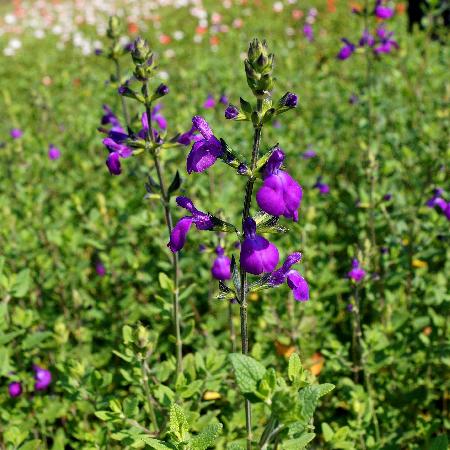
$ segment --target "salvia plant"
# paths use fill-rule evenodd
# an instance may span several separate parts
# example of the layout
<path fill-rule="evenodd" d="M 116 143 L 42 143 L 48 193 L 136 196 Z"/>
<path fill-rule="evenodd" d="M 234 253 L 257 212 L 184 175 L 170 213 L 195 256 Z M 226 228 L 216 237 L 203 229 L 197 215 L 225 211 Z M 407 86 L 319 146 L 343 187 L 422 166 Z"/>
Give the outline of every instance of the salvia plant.
<path fill-rule="evenodd" d="M 292 291 L 295 299 L 302 302 L 309 300 L 309 287 L 307 282 L 293 266 L 301 262 L 302 254 L 297 251 L 287 255 L 280 266 L 280 255 L 276 245 L 263 236 L 288 232 L 279 222 L 281 217 L 297 222 L 303 193 L 300 185 L 285 169 L 285 154 L 278 144 L 262 149 L 262 132 L 264 125 L 279 115 L 297 107 L 298 99 L 296 94 L 288 92 L 277 101 L 272 100 L 274 55 L 269 53 L 267 43 L 256 39 L 251 42 L 244 64 L 247 82 L 255 99 L 252 103 L 241 98 L 239 106 L 229 104 L 225 111 L 225 119 L 248 122 L 252 125 L 253 135 L 251 150 L 248 154 L 231 148 L 224 139 L 216 137 L 207 121 L 201 116 L 193 116 L 191 130 L 170 139 L 165 138 L 167 123 L 156 118 L 159 110 L 154 103 L 169 92 L 167 85 L 159 84 L 150 92 L 150 84 L 156 71 L 156 61 L 147 41 L 138 37 L 129 49 L 134 66 L 133 76 L 118 87 L 119 96 L 133 100 L 143 107 L 139 132 L 133 129 L 133 124 L 127 124 L 126 131 L 109 107 L 105 106 L 102 124 L 111 127 L 99 129 L 108 135 L 102 140 L 109 153 L 105 163 L 112 175 L 120 175 L 122 171 L 122 159 L 143 154 L 151 156 L 157 181 L 150 175 L 146 187 L 149 195 L 157 193 L 162 203 L 170 239 L 167 245 L 172 254 L 172 279 L 169 284 L 173 295 L 173 316 L 175 335 L 178 382 L 184 377 L 179 298 L 179 254 L 185 244 L 188 233 L 192 226 L 200 230 L 232 234 L 238 239 L 239 257 L 228 258 L 222 245 L 216 248 L 216 258 L 211 269 L 212 276 L 219 281 L 219 298 L 230 303 L 230 324 L 232 324 L 232 304 L 239 304 L 242 354 L 232 353 L 230 357 L 237 383 L 244 398 L 247 449 L 251 449 L 255 440 L 252 421 L 252 402 L 264 402 L 270 410 L 270 416 L 259 439 L 260 448 L 268 448 L 271 443 L 286 440 L 288 448 L 303 448 L 314 436 L 311 419 L 319 398 L 331 390 L 333 385 L 314 385 L 312 380 L 304 371 L 297 355 L 291 359 L 288 380 L 279 377 L 273 369 L 268 369 L 249 356 L 248 296 L 252 293 L 278 287 L 286 283 Z M 175 203 L 188 213 L 174 225 L 170 203 L 172 194 L 182 185 L 178 170 L 167 189 L 160 154 L 176 146 L 188 145 L 192 142 L 192 146 L 186 160 L 187 174 L 204 172 L 219 161 L 227 165 L 235 176 L 245 180 L 240 223 L 235 225 L 211 213 L 200 211 L 187 196 L 178 196 Z M 110 411 L 101 411 L 96 414 L 102 419 L 131 425 L 133 431 L 120 434 L 120 438 L 133 439 L 133 433 L 155 448 L 206 448 L 213 443 L 222 426 L 220 422 L 192 437 L 182 407 L 175 402 L 171 404 L 166 445 L 150 436 L 159 436 L 162 431 L 155 412 L 153 395 L 149 386 L 148 360 L 154 348 L 145 328 L 141 326 L 133 339 L 131 330 L 126 330 L 125 344 L 138 345 L 134 350 L 129 347 L 123 358 L 129 363 L 135 361 L 141 372 L 153 432 L 140 425 L 135 419 L 137 403 L 109 402 Z M 116 21 L 111 19 L 108 34 L 112 39 L 113 46 L 109 56 L 118 68 Z M 125 120 L 129 121 L 126 105 L 122 102 Z M 212 107 L 213 98 L 208 96 L 206 108 Z M 230 339 L 234 341 L 234 329 L 230 326 Z M 255 200 L 258 210 L 252 207 Z"/>

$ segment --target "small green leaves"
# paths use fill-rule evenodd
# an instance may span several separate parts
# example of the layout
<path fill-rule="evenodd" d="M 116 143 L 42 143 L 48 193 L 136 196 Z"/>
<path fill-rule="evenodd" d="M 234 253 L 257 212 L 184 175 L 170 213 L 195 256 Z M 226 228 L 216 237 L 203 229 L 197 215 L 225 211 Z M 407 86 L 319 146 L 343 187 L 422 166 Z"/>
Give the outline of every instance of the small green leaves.
<path fill-rule="evenodd" d="M 161 272 L 160 272 L 158 276 L 158 278 L 160 285 L 162 289 L 167 291 L 172 292 L 174 291 L 174 287 L 173 280 L 166 275 L 165 273 Z"/>
<path fill-rule="evenodd" d="M 281 449 L 284 450 L 300 450 L 305 448 L 314 438 L 316 436 L 315 433 L 305 433 L 300 437 L 295 439 L 291 439 L 286 441 L 281 444 Z"/>
<path fill-rule="evenodd" d="M 213 447 L 217 438 L 221 433 L 223 427 L 221 423 L 217 423 L 215 424 L 211 424 L 206 427 L 201 433 L 196 436 L 192 438 L 189 444 L 190 449 L 195 450 L 205 450 L 209 448 L 209 447 Z"/>
<path fill-rule="evenodd" d="M 251 104 L 242 98 L 240 98 L 240 102 L 241 110 L 250 118 L 253 111 Z"/>
<path fill-rule="evenodd" d="M 263 365 L 251 357 L 241 354 L 233 353 L 228 356 L 233 367 L 237 383 L 239 388 L 243 394 L 255 393 L 259 383 L 265 374 L 266 370 Z"/>
<path fill-rule="evenodd" d="M 300 358 L 297 353 L 293 353 L 290 357 L 289 359 L 288 368 L 288 377 L 291 382 L 294 382 L 303 371 L 303 367 L 302 367 Z"/>
<path fill-rule="evenodd" d="M 188 439 L 189 426 L 183 410 L 180 406 L 175 403 L 174 402 L 171 406 L 169 414 L 169 429 L 171 433 L 175 436 L 178 442 L 182 442 Z"/>

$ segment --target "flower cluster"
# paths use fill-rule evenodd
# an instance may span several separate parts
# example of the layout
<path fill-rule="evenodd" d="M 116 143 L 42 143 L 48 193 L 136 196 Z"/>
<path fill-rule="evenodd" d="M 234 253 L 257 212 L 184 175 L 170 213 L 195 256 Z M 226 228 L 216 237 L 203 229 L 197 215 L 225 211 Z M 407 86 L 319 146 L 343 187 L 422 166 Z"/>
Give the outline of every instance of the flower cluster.
<path fill-rule="evenodd" d="M 379 55 L 391 53 L 395 49 L 399 48 L 398 43 L 393 38 L 393 32 L 388 32 L 383 23 L 375 29 L 374 33 L 372 33 L 367 29 L 364 30 L 357 45 L 346 38 L 342 38 L 343 45 L 336 56 L 340 60 L 345 60 L 349 58 L 359 49 L 367 48 L 372 50 L 375 55 Z M 381 0 L 377 0 L 375 7 L 372 14 L 378 19 L 387 20 L 394 16 L 394 10 Z"/>
<path fill-rule="evenodd" d="M 356 283 L 359 283 L 365 277 L 366 273 L 363 268 L 362 268 L 358 259 L 354 258 L 352 261 L 352 267 L 350 271 L 348 272 L 347 276 Z"/>

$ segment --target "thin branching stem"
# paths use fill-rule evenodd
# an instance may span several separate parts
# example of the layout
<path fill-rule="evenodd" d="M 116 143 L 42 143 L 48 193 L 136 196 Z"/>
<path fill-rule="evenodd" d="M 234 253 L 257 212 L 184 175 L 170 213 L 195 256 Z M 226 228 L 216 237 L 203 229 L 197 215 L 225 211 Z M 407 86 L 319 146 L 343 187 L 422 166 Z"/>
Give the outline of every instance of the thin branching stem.
<path fill-rule="evenodd" d="M 165 186 L 163 168 L 158 157 L 157 148 L 154 141 L 154 135 L 152 127 L 151 110 L 151 106 L 149 101 L 148 86 L 145 82 L 143 92 L 146 104 L 146 111 L 148 128 L 147 133 L 147 141 L 153 143 L 152 155 L 155 167 L 160 188 L 160 193 L 165 215 L 165 219 L 169 235 L 171 234 L 173 227 L 173 221 L 170 206 L 170 200 L 168 192 Z M 176 341 L 176 350 L 177 372 L 178 374 L 183 371 L 182 358 L 182 348 L 181 323 L 179 297 L 179 279 L 180 275 L 178 254 L 173 252 L 172 256 L 173 280 L 174 285 L 173 300 L 173 315 L 174 329 Z"/>

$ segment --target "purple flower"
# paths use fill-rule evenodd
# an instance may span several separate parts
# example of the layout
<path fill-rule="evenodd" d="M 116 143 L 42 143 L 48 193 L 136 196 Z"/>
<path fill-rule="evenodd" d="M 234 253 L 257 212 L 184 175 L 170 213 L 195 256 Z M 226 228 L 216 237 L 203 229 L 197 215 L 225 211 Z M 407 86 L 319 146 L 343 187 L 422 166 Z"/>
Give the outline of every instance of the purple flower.
<path fill-rule="evenodd" d="M 387 193 L 383 196 L 383 200 L 386 201 L 390 201 L 392 199 L 392 195 L 391 193 Z"/>
<path fill-rule="evenodd" d="M 128 138 L 128 136 L 121 133 L 110 132 L 108 137 L 102 141 L 109 151 L 110 152 L 106 160 L 106 164 L 109 170 L 112 175 L 121 175 L 121 167 L 120 158 L 129 158 L 132 154 L 132 149 L 122 144 L 124 137 Z"/>
<path fill-rule="evenodd" d="M 102 117 L 101 122 L 102 125 L 106 125 L 109 124 L 113 126 L 113 128 L 122 129 L 121 125 L 119 120 L 108 105 L 104 104 L 103 106 L 104 114 Z"/>
<path fill-rule="evenodd" d="M 229 120 L 235 119 L 238 115 L 239 113 L 239 109 L 235 106 L 230 104 L 226 109 L 225 112 L 225 118 Z"/>
<path fill-rule="evenodd" d="M 202 172 L 214 164 L 219 156 L 222 154 L 222 147 L 220 142 L 214 135 L 206 120 L 200 116 L 194 116 L 192 120 L 194 127 L 201 133 L 202 138 L 195 142 L 187 158 L 187 173 L 196 172 Z"/>
<path fill-rule="evenodd" d="M 10 397 L 17 397 L 21 395 L 22 391 L 22 386 L 20 382 L 16 381 L 15 382 L 11 382 L 8 386 L 8 390 Z"/>
<path fill-rule="evenodd" d="M 226 105 L 230 102 L 229 101 L 228 97 L 224 94 L 223 93 L 219 99 L 219 102 L 225 105 Z"/>
<path fill-rule="evenodd" d="M 435 205 L 439 208 L 441 209 L 442 213 L 446 216 L 447 220 L 450 220 L 450 202 L 446 202 L 443 198 L 437 198 L 435 202 Z"/>
<path fill-rule="evenodd" d="M 243 229 L 245 238 L 241 245 L 240 258 L 240 264 L 246 272 L 256 275 L 258 275 L 264 272 L 272 272 L 278 263 L 279 259 L 279 255 L 278 250 L 275 245 L 271 243 L 266 239 L 256 234 L 256 223 L 250 216 L 244 220 Z"/>
<path fill-rule="evenodd" d="M 312 148 L 308 148 L 302 155 L 303 160 L 304 159 L 309 159 L 314 158 L 318 155 L 317 154 Z"/>
<path fill-rule="evenodd" d="M 22 137 L 23 135 L 23 131 L 21 129 L 17 128 L 12 128 L 10 132 L 10 136 L 14 139 L 18 139 Z"/>
<path fill-rule="evenodd" d="M 212 217 L 208 214 L 201 211 L 197 210 L 190 199 L 186 197 L 179 196 L 176 199 L 177 204 L 189 211 L 192 215 L 181 218 L 172 230 L 169 243 L 167 245 L 173 253 L 180 251 L 183 247 L 185 243 L 187 234 L 192 224 L 194 223 L 198 230 L 209 230 L 213 228 L 213 224 Z"/>
<path fill-rule="evenodd" d="M 303 33 L 306 38 L 309 42 L 312 42 L 314 39 L 313 28 L 311 24 L 307 23 L 306 22 L 303 28 Z"/>
<path fill-rule="evenodd" d="M 200 244 L 198 249 L 200 253 L 204 253 L 206 250 L 206 246 L 204 244 Z"/>
<path fill-rule="evenodd" d="M 95 266 L 95 269 L 98 276 L 102 277 L 106 275 L 106 269 L 104 265 L 101 261 L 98 261 Z"/>
<path fill-rule="evenodd" d="M 330 188 L 328 184 L 324 183 L 321 182 L 321 177 L 319 177 L 313 187 L 317 189 L 321 195 L 325 195 L 329 194 L 330 190 Z"/>
<path fill-rule="evenodd" d="M 352 303 L 348 303 L 346 308 L 348 312 L 353 312 L 353 308 L 354 308 Z"/>
<path fill-rule="evenodd" d="M 50 384 L 52 380 L 52 376 L 50 371 L 42 368 L 36 365 L 33 365 L 33 369 L 35 373 L 35 379 L 36 381 L 34 386 L 35 390 L 45 390 Z"/>
<path fill-rule="evenodd" d="M 433 192 L 433 196 L 426 202 L 426 206 L 433 208 L 436 206 L 436 200 L 441 197 L 444 191 L 443 189 L 439 188 L 435 188 Z"/>
<path fill-rule="evenodd" d="M 368 30 L 366 30 L 365 29 L 359 42 L 359 46 L 363 47 L 366 46 L 373 47 L 373 46 L 375 43 L 375 39 L 371 33 L 370 34 Z"/>
<path fill-rule="evenodd" d="M 163 130 L 167 129 L 167 122 L 164 116 L 158 112 L 163 108 L 162 104 L 159 104 L 155 106 L 151 112 L 151 117 L 152 121 L 156 122 L 156 123 L 161 130 Z"/>
<path fill-rule="evenodd" d="M 384 20 L 389 19 L 394 15 L 394 9 L 390 8 L 383 4 L 382 0 L 377 0 L 374 12 L 377 18 L 384 19 Z"/>
<path fill-rule="evenodd" d="M 50 160 L 56 160 L 60 158 L 61 154 L 60 150 L 52 144 L 50 144 L 49 147 L 48 152 L 48 156 Z"/>
<path fill-rule="evenodd" d="M 191 142 L 198 140 L 198 131 L 196 127 L 192 126 L 190 130 L 184 133 L 179 136 L 177 142 L 183 145 L 187 146 L 191 144 Z"/>
<path fill-rule="evenodd" d="M 162 83 L 161 83 L 156 90 L 156 94 L 160 96 L 161 97 L 166 95 L 169 93 L 169 89 L 168 86 Z"/>
<path fill-rule="evenodd" d="M 296 107 L 298 102 L 298 98 L 296 94 L 289 92 L 288 91 L 283 97 L 281 101 L 282 105 L 290 108 L 294 108 Z"/>
<path fill-rule="evenodd" d="M 210 94 L 209 94 L 206 100 L 203 105 L 204 108 L 206 109 L 210 109 L 215 107 L 216 103 L 213 96 Z"/>
<path fill-rule="evenodd" d="M 305 301 L 309 300 L 309 286 L 305 279 L 295 270 L 291 269 L 292 266 L 300 261 L 302 257 L 301 253 L 297 252 L 288 256 L 280 269 L 276 270 L 270 275 L 269 282 L 273 287 L 282 284 L 286 281 L 289 287 L 293 292 L 295 300 L 300 301 Z"/>
<path fill-rule="evenodd" d="M 338 53 L 337 58 L 341 60 L 345 60 L 347 59 L 352 55 L 356 48 L 354 44 L 351 43 L 348 39 L 344 38 L 340 40 L 345 44 L 340 50 Z"/>
<path fill-rule="evenodd" d="M 271 155 L 266 164 L 263 177 L 264 179 L 263 184 L 256 194 L 256 199 L 259 206 L 262 210 L 274 216 L 283 216 L 298 221 L 298 211 L 302 197 L 302 188 L 286 171 L 279 170 L 285 158 L 284 154 L 278 147 Z"/>
<path fill-rule="evenodd" d="M 352 261 L 352 269 L 347 273 L 348 277 L 355 281 L 357 283 L 359 283 L 364 277 L 366 273 L 360 266 L 359 262 L 355 257 Z"/>
<path fill-rule="evenodd" d="M 353 105 L 358 103 L 359 101 L 359 97 L 354 93 L 353 92 L 349 98 L 349 103 Z"/>
<path fill-rule="evenodd" d="M 213 277 L 218 280 L 222 280 L 222 281 L 231 279 L 231 259 L 224 255 L 224 250 L 222 247 L 218 246 L 216 249 L 217 258 L 214 261 L 212 266 L 211 271 Z"/>
<path fill-rule="evenodd" d="M 381 41 L 374 49 L 374 54 L 386 54 L 391 52 L 393 48 L 398 49 L 399 47 L 398 43 L 392 38 L 394 32 L 388 32 L 385 28 L 381 26 L 376 31 L 377 35 Z"/>
<path fill-rule="evenodd" d="M 281 121 L 277 119 L 273 121 L 273 127 L 277 129 L 280 129 L 282 126 Z"/>

